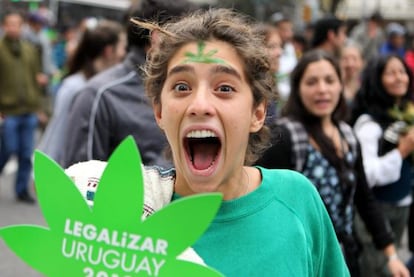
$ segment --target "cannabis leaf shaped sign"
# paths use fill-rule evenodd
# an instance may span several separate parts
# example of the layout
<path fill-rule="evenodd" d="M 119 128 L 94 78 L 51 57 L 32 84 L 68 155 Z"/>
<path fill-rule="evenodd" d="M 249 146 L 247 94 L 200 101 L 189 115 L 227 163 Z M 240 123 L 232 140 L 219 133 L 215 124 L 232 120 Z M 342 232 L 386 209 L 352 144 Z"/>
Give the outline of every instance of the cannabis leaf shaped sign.
<path fill-rule="evenodd" d="M 140 155 L 133 139 L 129 137 L 124 140 L 111 157 L 101 179 L 94 201 L 94 207 L 90 208 L 72 181 L 56 163 L 40 152 L 35 152 L 35 180 L 40 206 L 49 228 L 29 225 L 10 226 L 0 229 L 0 235 L 11 249 L 30 266 L 47 276 L 56 277 L 73 276 L 119 277 L 146 276 L 223 276 L 213 269 L 186 261 L 176 259 L 177 256 L 194 243 L 206 229 L 213 218 L 220 204 L 221 194 L 209 194 L 186 197 L 172 203 L 143 221 L 141 217 L 143 210 L 143 180 Z"/>
<path fill-rule="evenodd" d="M 224 60 L 217 58 L 212 57 L 219 51 L 214 49 L 206 53 L 204 53 L 205 44 L 204 41 L 199 41 L 198 44 L 198 50 L 197 54 L 192 53 L 190 52 L 186 52 L 185 55 L 187 58 L 182 62 L 185 63 L 193 62 L 196 63 L 205 63 L 210 64 L 208 63 L 227 64 Z"/>

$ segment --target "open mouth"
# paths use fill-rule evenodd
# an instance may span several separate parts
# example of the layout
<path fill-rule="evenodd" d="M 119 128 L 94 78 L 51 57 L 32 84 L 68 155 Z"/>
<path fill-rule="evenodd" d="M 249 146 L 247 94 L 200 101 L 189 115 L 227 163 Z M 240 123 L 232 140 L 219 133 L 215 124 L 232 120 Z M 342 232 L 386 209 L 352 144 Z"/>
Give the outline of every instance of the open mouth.
<path fill-rule="evenodd" d="M 213 132 L 209 130 L 198 130 L 189 132 L 184 140 L 184 143 L 187 155 L 189 158 L 194 169 L 199 170 L 205 170 L 213 166 L 218 156 L 219 152 L 221 148 L 221 142 L 217 135 Z"/>
<path fill-rule="evenodd" d="M 317 105 L 326 105 L 330 103 L 330 101 L 325 99 L 318 99 L 320 100 L 316 100 L 315 103 Z"/>

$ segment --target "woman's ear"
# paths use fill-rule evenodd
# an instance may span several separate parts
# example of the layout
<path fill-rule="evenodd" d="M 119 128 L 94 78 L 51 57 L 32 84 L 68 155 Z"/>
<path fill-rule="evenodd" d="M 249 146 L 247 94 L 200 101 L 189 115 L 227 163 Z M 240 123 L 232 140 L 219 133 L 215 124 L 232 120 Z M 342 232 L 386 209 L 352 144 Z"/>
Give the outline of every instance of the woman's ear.
<path fill-rule="evenodd" d="M 157 30 L 153 30 L 150 35 L 151 37 L 151 46 L 154 47 L 158 47 L 160 42 L 160 40 L 159 31 Z"/>
<path fill-rule="evenodd" d="M 146 49 L 148 54 L 149 52 L 150 54 L 151 50 L 152 50 L 158 47 L 159 47 L 160 41 L 159 31 L 157 30 L 152 30 L 150 34 L 150 44 L 148 48 Z"/>
<path fill-rule="evenodd" d="M 156 120 L 158 126 L 162 129 L 163 129 L 162 118 L 162 108 L 160 103 L 157 103 L 153 102 L 152 107 L 153 105 L 153 110 L 154 116 Z"/>
<path fill-rule="evenodd" d="M 113 55 L 114 57 L 115 47 L 112 45 L 107 45 L 103 50 L 103 54 L 102 56 L 106 59 L 110 59 Z"/>
<path fill-rule="evenodd" d="M 250 131 L 252 133 L 258 132 L 263 126 L 265 121 L 266 115 L 267 104 L 264 102 L 262 102 L 256 107 L 254 109 L 251 122 Z"/>

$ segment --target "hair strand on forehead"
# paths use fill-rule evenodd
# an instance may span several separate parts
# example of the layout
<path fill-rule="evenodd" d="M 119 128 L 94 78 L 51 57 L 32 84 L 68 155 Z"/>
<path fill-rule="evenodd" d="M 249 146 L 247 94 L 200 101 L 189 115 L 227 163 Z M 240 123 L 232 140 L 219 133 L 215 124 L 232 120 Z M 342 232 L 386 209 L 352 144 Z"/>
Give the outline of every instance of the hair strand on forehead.
<path fill-rule="evenodd" d="M 173 33 L 169 32 L 166 30 L 160 27 L 159 24 L 155 23 L 151 23 L 137 20 L 138 19 L 131 18 L 130 21 L 139 27 L 143 28 L 144 29 L 148 29 L 150 32 L 150 36 L 151 34 L 151 33 L 156 31 L 157 32 L 163 33 L 165 35 L 174 37 L 177 36 Z"/>

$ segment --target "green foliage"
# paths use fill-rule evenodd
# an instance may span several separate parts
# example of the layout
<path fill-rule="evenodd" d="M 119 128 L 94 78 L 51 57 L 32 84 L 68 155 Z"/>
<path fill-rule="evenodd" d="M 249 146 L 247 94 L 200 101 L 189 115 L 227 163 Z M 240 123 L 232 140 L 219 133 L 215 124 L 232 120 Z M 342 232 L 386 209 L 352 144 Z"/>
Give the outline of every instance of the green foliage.
<path fill-rule="evenodd" d="M 403 131 L 407 131 L 407 129 L 413 127 L 414 125 L 414 105 L 412 102 L 408 102 L 404 107 L 402 110 L 398 105 L 394 105 L 391 109 L 388 110 L 388 114 L 394 119 L 398 121 L 402 121 L 406 123 L 408 127 Z"/>

